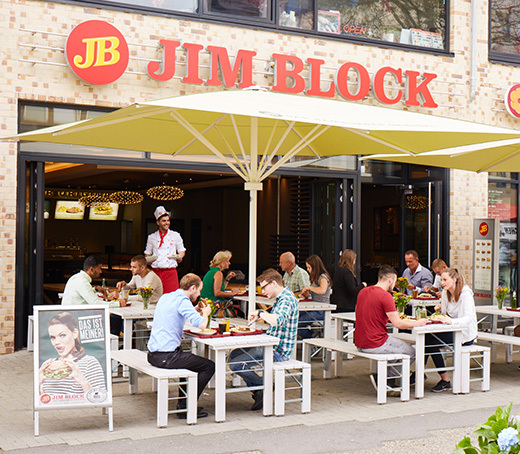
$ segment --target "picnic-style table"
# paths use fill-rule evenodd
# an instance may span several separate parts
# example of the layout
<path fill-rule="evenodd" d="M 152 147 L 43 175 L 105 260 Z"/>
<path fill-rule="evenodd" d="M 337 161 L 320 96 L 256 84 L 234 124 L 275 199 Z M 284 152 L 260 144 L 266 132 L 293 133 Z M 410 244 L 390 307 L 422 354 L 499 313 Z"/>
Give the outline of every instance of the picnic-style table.
<path fill-rule="evenodd" d="M 453 357 L 453 367 L 446 367 L 447 370 L 453 369 L 453 393 L 461 393 L 461 333 L 463 326 L 459 324 L 455 324 L 450 325 L 439 323 L 433 323 L 420 327 L 416 327 L 411 330 L 411 334 L 408 340 L 413 340 L 416 348 L 416 356 L 415 375 L 416 379 L 415 388 L 415 398 L 422 398 L 424 395 L 424 372 L 436 370 L 432 368 L 425 369 L 424 361 L 425 353 L 425 338 L 427 333 L 453 332 L 454 336 Z M 355 312 L 348 312 L 346 313 L 336 313 L 332 314 L 332 319 L 336 321 L 336 339 L 343 339 L 343 323 L 346 321 L 350 323 L 355 324 L 356 319 Z M 341 373 L 342 369 L 342 359 L 339 353 L 336 357 L 335 372 L 338 377 Z M 399 336 L 399 333 L 393 333 L 397 337 L 408 337 L 406 336 Z M 330 364 L 326 364 L 325 368 L 330 370 Z M 348 339 L 353 332 L 353 330 L 348 333 Z"/>
<path fill-rule="evenodd" d="M 228 353 L 233 350 L 241 348 L 262 347 L 264 351 L 263 370 L 263 375 L 264 383 L 262 388 L 264 392 L 263 399 L 263 412 L 264 416 L 273 415 L 273 347 L 279 343 L 280 339 L 276 337 L 265 334 L 242 335 L 211 338 L 213 337 L 198 337 L 185 331 L 185 337 L 190 339 L 197 344 L 197 347 L 202 355 L 204 350 L 206 354 L 208 349 L 213 351 L 215 364 L 215 373 L 214 377 L 215 381 L 215 422 L 223 422 L 226 418 L 226 393 L 249 391 L 257 389 L 256 387 L 251 388 L 247 387 L 227 388 L 226 383 Z"/>

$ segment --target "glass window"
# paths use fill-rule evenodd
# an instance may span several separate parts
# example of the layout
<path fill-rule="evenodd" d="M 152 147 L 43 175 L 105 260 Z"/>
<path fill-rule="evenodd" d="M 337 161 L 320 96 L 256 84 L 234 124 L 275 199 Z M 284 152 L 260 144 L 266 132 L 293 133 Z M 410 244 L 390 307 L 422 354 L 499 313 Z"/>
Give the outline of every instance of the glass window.
<path fill-rule="evenodd" d="M 268 15 L 268 0 L 205 0 L 205 11 L 215 13 L 252 18 L 258 18 L 265 19 Z"/>
<path fill-rule="evenodd" d="M 517 213 L 518 189 L 516 184 L 496 182 L 489 182 L 488 187 L 488 217 L 500 219 L 499 267 L 499 284 L 508 288 L 512 291 L 516 291 L 517 283 L 517 228 L 518 224 Z"/>
<path fill-rule="evenodd" d="M 311 30 L 314 28 L 314 8 L 312 0 L 281 0 L 279 3 L 279 17 L 278 24 L 284 27 Z"/>
<path fill-rule="evenodd" d="M 143 7 L 146 9 L 159 9 L 173 11 L 185 12 L 189 12 L 194 13 L 198 11 L 198 0 L 111 0 L 111 3 L 116 3 L 128 5 L 132 6 Z"/>
<path fill-rule="evenodd" d="M 520 2 L 517 0 L 492 0 L 490 8 L 491 13 L 490 22 L 490 35 L 491 39 L 490 46 L 490 51 L 505 54 L 509 54 L 520 55 Z"/>

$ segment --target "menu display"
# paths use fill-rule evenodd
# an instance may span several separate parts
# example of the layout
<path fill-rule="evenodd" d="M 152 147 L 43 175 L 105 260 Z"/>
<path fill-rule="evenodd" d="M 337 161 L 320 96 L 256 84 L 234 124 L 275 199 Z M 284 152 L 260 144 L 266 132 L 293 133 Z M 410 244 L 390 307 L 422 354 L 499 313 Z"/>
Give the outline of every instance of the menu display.
<path fill-rule="evenodd" d="M 58 200 L 56 203 L 55 215 L 55 219 L 83 220 L 84 215 L 84 207 L 77 201 L 64 201 Z"/>
<path fill-rule="evenodd" d="M 106 203 L 101 205 L 90 207 L 89 216 L 89 220 L 108 220 L 113 221 L 117 220 L 118 210 L 119 205 L 115 203 Z"/>
<path fill-rule="evenodd" d="M 475 255 L 474 280 L 476 288 L 484 290 L 492 290 L 492 264 L 493 240 L 476 240 L 474 245 Z"/>

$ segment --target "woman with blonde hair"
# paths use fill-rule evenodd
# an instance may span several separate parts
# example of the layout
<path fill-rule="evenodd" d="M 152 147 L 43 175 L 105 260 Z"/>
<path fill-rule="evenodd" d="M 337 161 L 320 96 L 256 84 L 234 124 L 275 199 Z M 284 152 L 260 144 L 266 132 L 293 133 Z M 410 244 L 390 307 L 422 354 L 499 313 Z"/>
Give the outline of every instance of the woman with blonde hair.
<path fill-rule="evenodd" d="M 233 272 L 229 272 L 224 280 L 224 276 L 223 271 L 229 269 L 232 253 L 227 250 L 223 250 L 216 253 L 213 259 L 210 263 L 210 268 L 203 279 L 203 287 L 199 297 L 203 298 L 207 298 L 213 301 L 227 299 L 238 294 L 238 289 L 226 290 L 226 286 L 230 279 L 231 279 L 237 275 Z"/>
<path fill-rule="evenodd" d="M 463 346 L 472 344 L 477 336 L 477 323 L 474 299 L 472 290 L 468 286 L 464 284 L 464 279 L 457 269 L 453 268 L 447 268 L 441 274 L 441 284 L 443 288 L 441 299 L 441 303 L 435 307 L 435 311 L 442 313 L 437 317 L 443 324 L 454 325 L 459 324 L 463 326 L 461 333 L 461 341 Z M 439 345 L 443 342 L 447 344 L 453 344 L 453 332 L 441 332 L 433 334 L 426 334 L 425 343 L 425 365 L 430 355 L 438 369 L 441 380 L 432 389 L 433 392 L 440 392 L 452 389 L 447 372 L 444 370 L 445 366 L 444 360 Z"/>
<path fill-rule="evenodd" d="M 343 251 L 338 263 L 338 267 L 334 273 L 333 284 L 333 291 L 330 299 L 332 304 L 336 305 L 334 312 L 354 312 L 356 305 L 358 292 L 367 284 L 359 282 L 354 271 L 357 256 L 356 252 L 350 249 L 347 249 Z"/>

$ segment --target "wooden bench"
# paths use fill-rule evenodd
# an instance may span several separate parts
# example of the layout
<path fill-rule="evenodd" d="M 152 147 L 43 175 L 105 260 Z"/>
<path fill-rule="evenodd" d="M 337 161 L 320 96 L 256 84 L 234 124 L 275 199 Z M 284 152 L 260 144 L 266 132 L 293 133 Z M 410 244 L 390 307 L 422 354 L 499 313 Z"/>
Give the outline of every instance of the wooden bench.
<path fill-rule="evenodd" d="M 377 363 L 377 404 L 386 404 L 388 387 L 387 386 L 387 368 L 389 360 L 401 363 L 401 379 L 400 396 L 402 401 L 409 401 L 410 387 L 409 381 L 410 375 L 410 356 L 405 354 L 376 354 L 361 352 L 356 348 L 354 344 L 346 342 L 342 340 L 314 338 L 303 340 L 303 361 L 310 363 L 311 351 L 311 346 L 320 347 L 327 351 L 343 353 L 368 359 Z M 330 368 L 330 365 L 325 366 Z"/>
<path fill-rule="evenodd" d="M 168 422 L 168 415 L 174 413 L 187 412 L 187 424 L 195 424 L 197 421 L 197 373 L 186 369 L 168 369 L 155 367 L 148 362 L 147 357 L 147 353 L 136 349 L 111 351 L 111 359 L 129 367 L 130 371 L 129 384 L 129 392 L 135 395 L 138 391 L 138 372 L 146 374 L 157 380 L 157 427 L 166 427 Z M 170 379 L 178 379 L 173 384 L 178 385 L 183 384 L 187 384 L 187 410 L 169 410 L 168 407 L 169 400 L 178 400 L 178 398 L 169 398 L 169 391 Z"/>

